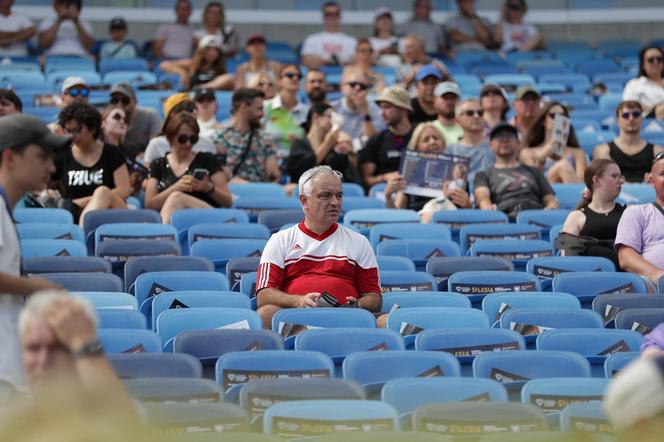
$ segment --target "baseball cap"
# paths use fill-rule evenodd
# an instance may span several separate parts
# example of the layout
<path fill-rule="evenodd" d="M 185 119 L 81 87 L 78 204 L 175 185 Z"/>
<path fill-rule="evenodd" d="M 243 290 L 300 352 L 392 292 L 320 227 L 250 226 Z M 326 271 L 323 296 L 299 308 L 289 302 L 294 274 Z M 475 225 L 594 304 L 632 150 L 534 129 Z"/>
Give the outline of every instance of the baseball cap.
<path fill-rule="evenodd" d="M 378 18 L 383 16 L 388 15 L 391 17 L 393 16 L 392 10 L 390 8 L 386 7 L 380 7 L 375 11 L 374 16 L 374 20 L 378 19 Z"/>
<path fill-rule="evenodd" d="M 206 88 L 199 88 L 194 91 L 193 97 L 194 101 L 197 101 L 203 98 L 210 98 L 215 99 L 215 95 L 214 90 Z"/>
<path fill-rule="evenodd" d="M 537 96 L 539 98 L 541 98 L 541 95 L 538 90 L 531 86 L 523 86 L 518 89 L 517 90 L 515 94 L 515 100 L 520 100 L 524 98 L 526 94 L 533 94 Z"/>
<path fill-rule="evenodd" d="M 191 97 L 186 93 L 177 93 L 170 96 L 166 99 L 163 105 L 163 112 L 165 117 L 168 116 L 169 112 L 176 106 L 181 103 L 188 100 L 191 101 Z"/>
<path fill-rule="evenodd" d="M 433 76 L 438 79 L 442 79 L 442 75 L 439 69 L 434 66 L 430 64 L 428 64 L 419 68 L 417 72 L 415 77 L 416 81 L 420 81 L 429 76 Z"/>
<path fill-rule="evenodd" d="M 125 29 L 127 28 L 127 24 L 124 18 L 120 17 L 115 17 L 110 21 L 109 28 L 109 29 L 113 30 L 114 29 Z"/>
<path fill-rule="evenodd" d="M 202 48 L 214 47 L 219 49 L 222 47 L 222 43 L 220 38 L 218 36 L 214 35 L 206 35 L 200 39 L 198 47 L 199 49 Z"/>
<path fill-rule="evenodd" d="M 507 123 L 499 123 L 492 129 L 489 136 L 490 140 L 491 140 L 496 137 L 497 134 L 507 131 L 507 132 L 511 132 L 516 136 L 518 137 L 518 130 L 513 126 Z"/>
<path fill-rule="evenodd" d="M 257 43 L 266 44 L 266 40 L 264 36 L 261 34 L 254 34 L 249 36 L 246 42 L 246 45 L 256 44 Z"/>
<path fill-rule="evenodd" d="M 481 89 L 480 93 L 480 97 L 484 96 L 487 93 L 491 91 L 495 91 L 499 92 L 506 101 L 509 101 L 506 93 L 504 89 L 497 84 L 493 83 L 486 83 Z"/>
<path fill-rule="evenodd" d="M 135 95 L 133 87 L 130 84 L 121 82 L 122 83 L 117 83 L 113 85 L 110 91 L 110 94 L 119 93 L 130 98 L 135 99 Z"/>
<path fill-rule="evenodd" d="M 664 355 L 655 357 L 644 357 L 630 364 L 620 372 L 609 385 L 604 396 L 604 409 L 609 420 L 616 430 L 624 430 L 643 420 L 653 417 L 664 412 Z"/>
<path fill-rule="evenodd" d="M 65 78 L 65 79 L 62 83 L 61 89 L 61 93 L 64 93 L 69 89 L 75 86 L 86 86 L 87 88 L 87 83 L 85 79 L 81 77 L 73 76 Z"/>
<path fill-rule="evenodd" d="M 0 118 L 0 151 L 9 148 L 14 148 L 32 144 L 38 145 L 45 149 L 53 151 L 63 148 L 70 140 L 70 138 L 53 134 L 44 123 L 39 118 L 26 114 L 19 113 Z"/>
<path fill-rule="evenodd" d="M 447 82 L 442 82 L 437 85 L 434 91 L 434 96 L 441 96 L 448 93 L 452 93 L 460 97 L 461 96 L 461 92 L 460 88 L 457 83 L 450 81 L 445 81 Z"/>
<path fill-rule="evenodd" d="M 383 89 L 382 94 L 374 100 L 377 104 L 381 102 L 389 103 L 395 106 L 412 112 L 413 111 L 412 107 L 410 103 L 410 97 L 408 93 L 404 88 L 400 86 L 395 85 Z"/>

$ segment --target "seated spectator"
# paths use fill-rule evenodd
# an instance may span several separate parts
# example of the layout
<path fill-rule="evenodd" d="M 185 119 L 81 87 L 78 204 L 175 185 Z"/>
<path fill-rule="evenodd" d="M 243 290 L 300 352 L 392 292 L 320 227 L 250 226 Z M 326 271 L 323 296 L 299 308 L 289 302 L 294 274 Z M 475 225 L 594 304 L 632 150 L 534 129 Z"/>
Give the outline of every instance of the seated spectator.
<path fill-rule="evenodd" d="M 418 69 L 415 79 L 415 95 L 411 100 L 411 104 L 413 111 L 410 116 L 412 125 L 416 127 L 419 123 L 437 120 L 438 115 L 435 104 L 435 98 L 436 96 L 434 92 L 442 77 L 440 71 L 432 65 L 424 65 Z"/>
<path fill-rule="evenodd" d="M 535 26 L 531 24 L 524 23 L 523 18 L 527 12 L 527 5 L 525 0 L 506 0 L 503 6 L 500 19 L 494 31 L 494 40 L 503 52 L 526 51 L 531 51 L 537 49 L 542 46 L 543 40 L 541 35 Z"/>
<path fill-rule="evenodd" d="M 370 85 L 368 80 L 361 70 L 353 67 L 346 67 L 343 72 L 341 90 L 343 96 L 332 104 L 336 112 L 343 117 L 343 124 L 341 124 L 341 130 L 349 135 L 353 138 L 354 145 L 361 146 L 363 137 L 369 137 L 384 129 L 384 124 L 380 114 L 380 110 L 376 104 L 368 100 L 368 92 Z"/>
<path fill-rule="evenodd" d="M 115 17 L 110 21 L 109 30 L 110 40 L 103 43 L 100 49 L 99 56 L 100 59 L 130 59 L 138 56 L 138 52 L 135 43 L 132 41 L 127 39 L 127 24 L 123 17 Z"/>
<path fill-rule="evenodd" d="M 83 225 L 85 215 L 92 210 L 115 208 L 126 208 L 125 200 L 132 192 L 128 170 L 124 156 L 118 147 L 103 143 L 97 139 L 101 136 L 101 114 L 93 107 L 86 104 L 74 103 L 63 109 L 59 116 L 59 123 L 66 133 L 72 136 L 72 146 L 56 159 L 56 170 L 54 178 L 65 201 L 65 208 L 71 212 L 76 223 Z"/>
<path fill-rule="evenodd" d="M 262 73 L 266 73 L 276 77 L 281 70 L 282 66 L 279 62 L 268 60 L 266 56 L 267 47 L 265 37 L 259 34 L 253 34 L 247 39 L 246 46 L 246 51 L 250 58 L 247 62 L 240 64 L 237 68 L 234 78 L 235 89 L 246 86 L 250 82 L 252 78 Z"/>
<path fill-rule="evenodd" d="M 182 93 L 171 96 L 164 104 L 164 113 L 166 116 L 162 129 L 159 135 L 151 139 L 145 151 L 143 160 L 146 165 L 152 164 L 156 160 L 167 155 L 170 151 L 171 144 L 168 140 L 164 131 L 171 118 L 180 113 L 189 113 L 197 119 L 198 110 L 196 105 L 187 94 Z M 217 150 L 210 138 L 215 130 L 211 130 L 208 136 L 203 136 L 199 133 L 198 140 L 193 146 L 193 151 L 198 152 L 204 152 L 212 154 L 216 154 Z"/>
<path fill-rule="evenodd" d="M 88 22 L 80 20 L 80 14 L 82 6 L 82 0 L 53 0 L 53 6 L 56 13 L 56 17 L 47 19 L 42 22 L 38 28 L 39 32 L 38 40 L 39 46 L 45 50 L 45 55 L 65 55 L 87 57 L 91 56 L 90 52 L 95 42 L 93 30 L 91 26 Z"/>
<path fill-rule="evenodd" d="M 664 356 L 659 355 L 652 357 L 643 358 L 630 364 L 620 371 L 619 375 L 613 378 L 606 389 L 602 403 L 610 425 L 615 430 L 616 440 L 625 441 L 656 442 L 660 440 L 661 430 L 664 425 L 664 403 L 662 399 L 664 392 Z"/>
<path fill-rule="evenodd" d="M 474 182 L 475 173 L 482 171 L 487 170 L 493 166 L 495 162 L 495 154 L 491 149 L 487 138 L 485 134 L 485 128 L 483 118 L 484 110 L 477 99 L 467 99 L 462 102 L 457 111 L 457 120 L 463 131 L 463 137 L 456 143 L 447 146 L 446 153 L 453 155 L 466 157 L 470 159 L 468 176 L 468 182 Z"/>
<path fill-rule="evenodd" d="M 648 358 L 651 357 L 664 356 L 664 323 L 662 323 L 657 326 L 649 333 L 645 335 L 640 349 L 642 357 Z"/>
<path fill-rule="evenodd" d="M 408 35 L 401 40 L 401 54 L 403 61 L 398 67 L 395 77 L 397 82 L 402 84 L 402 86 L 411 92 L 414 92 L 414 85 L 417 73 L 422 66 L 427 65 L 432 65 L 438 69 L 440 73 L 440 78 L 445 81 L 449 79 L 446 67 L 440 60 L 434 59 L 426 53 L 424 40 L 419 35 Z"/>
<path fill-rule="evenodd" d="M 523 139 L 529 131 L 540 111 L 541 101 L 541 95 L 537 90 L 529 86 L 523 86 L 517 90 L 514 97 L 513 106 L 515 114 L 510 123 L 518 129 L 520 139 Z"/>
<path fill-rule="evenodd" d="M 85 79 L 78 77 L 68 77 L 62 82 L 59 107 L 64 108 L 74 103 L 87 104 L 89 100 L 90 90 Z M 48 125 L 49 129 L 54 133 L 58 135 L 64 135 L 64 130 L 57 119 Z"/>
<path fill-rule="evenodd" d="M 230 182 L 240 183 L 255 182 L 280 182 L 281 175 L 276 155 L 276 149 L 271 139 L 267 137 L 261 127 L 261 122 L 264 116 L 263 93 L 255 89 L 241 88 L 234 92 L 232 99 L 232 110 L 233 118 L 231 122 L 214 132 L 211 136 L 219 154 L 226 155 L 227 176 L 231 177 Z"/>
<path fill-rule="evenodd" d="M 493 127 L 502 122 L 506 122 L 506 115 L 510 108 L 509 102 L 506 93 L 501 87 L 496 84 L 487 83 L 483 86 L 480 92 L 480 103 L 484 113 L 483 117 L 488 134 Z"/>
<path fill-rule="evenodd" d="M 13 90 L 9 89 L 0 89 L 0 117 L 22 112 L 22 102 L 18 96 Z"/>
<path fill-rule="evenodd" d="M 615 248 L 618 253 L 621 268 L 626 271 L 641 275 L 656 283 L 660 278 L 664 277 L 664 230 L 661 225 L 664 220 L 664 161 L 664 153 L 660 152 L 655 157 L 652 164 L 651 175 L 651 182 L 656 194 L 656 202 L 650 204 L 632 205 L 625 210 L 618 226 L 615 244 Z"/>
<path fill-rule="evenodd" d="M 399 86 L 392 86 L 385 89 L 381 95 L 375 100 L 381 110 L 381 115 L 387 127 L 370 138 L 359 153 L 359 159 L 364 185 L 368 188 L 376 184 L 388 181 L 393 178 L 397 177 L 402 155 L 411 138 L 413 127 L 410 121 L 409 114 L 413 111 L 407 91 Z"/>
<path fill-rule="evenodd" d="M 36 34 L 36 29 L 31 20 L 24 16 L 12 13 L 13 0 L 6 0 L 0 3 L 0 28 L 2 31 L 0 34 L 0 57 L 5 57 L 9 56 L 16 57 L 24 57 L 28 56 L 28 50 L 27 43 Z"/>
<path fill-rule="evenodd" d="M 277 93 L 277 89 L 275 77 L 273 75 L 266 73 L 262 73 L 252 77 L 250 81 L 248 82 L 246 87 L 252 89 L 258 90 L 264 94 L 266 100 L 270 100 L 276 97 Z"/>
<path fill-rule="evenodd" d="M 338 304 L 345 305 L 350 303 L 373 312 L 381 311 L 381 292 L 375 255 L 367 239 L 363 236 L 337 222 L 342 210 L 342 189 L 341 174 L 327 166 L 319 166 L 305 172 L 299 179 L 299 199 L 304 212 L 304 220 L 291 228 L 274 233 L 266 245 L 261 257 L 256 285 L 258 313 L 261 317 L 265 328 L 270 328 L 273 315 L 282 308 L 303 307 L 315 308 L 321 305 L 321 293 L 326 292 L 333 296 Z"/>
<path fill-rule="evenodd" d="M 398 38 L 394 29 L 394 22 L 392 12 L 388 7 L 379 7 L 374 14 L 374 30 L 372 35 L 369 40 L 379 65 L 390 66 L 398 66 L 401 61 L 398 54 Z"/>
<path fill-rule="evenodd" d="M 600 159 L 592 162 L 586 169 L 584 179 L 588 192 L 573 212 L 568 215 L 563 226 L 562 232 L 575 237 L 564 239 L 572 242 L 569 247 L 560 249 L 564 255 L 598 256 L 611 259 L 619 270 L 618 256 L 613 248 L 617 227 L 625 207 L 615 202 L 620 193 L 624 178 L 618 165 L 612 159 Z M 580 249 L 570 247 L 578 243 Z M 559 242 L 564 237 L 559 236 Z"/>
<path fill-rule="evenodd" d="M 147 178 L 148 170 L 136 157 L 130 150 L 126 148 L 125 142 L 128 126 L 127 127 L 128 118 L 122 108 L 115 108 L 108 106 L 102 112 L 102 120 L 101 124 L 102 132 L 102 138 L 105 143 L 119 147 L 126 160 L 130 175 L 131 186 L 133 190 L 132 196 L 139 196 L 142 189 L 143 181 Z"/>
<path fill-rule="evenodd" d="M 411 18 L 397 27 L 397 33 L 400 35 L 418 35 L 422 37 L 424 41 L 425 51 L 429 53 L 447 54 L 448 50 L 448 44 L 443 25 L 434 23 L 431 17 L 432 8 L 432 4 L 431 0 L 414 0 L 412 6 L 413 10 L 413 14 Z"/>
<path fill-rule="evenodd" d="M 456 144 L 464 136 L 463 129 L 458 123 L 456 119 L 456 110 L 461 98 L 461 91 L 457 83 L 446 81 L 437 85 L 434 90 L 434 103 L 436 111 L 438 115 L 435 123 L 438 128 L 444 135 L 446 145 Z"/>
<path fill-rule="evenodd" d="M 304 127 L 307 136 L 293 141 L 285 166 L 292 183 L 297 183 L 302 174 L 315 166 L 326 165 L 342 173 L 344 182 L 360 182 L 357 166 L 357 160 L 352 148 L 352 142 L 349 136 L 340 132 L 340 128 L 332 123 L 333 113 L 331 105 L 321 102 L 316 102 L 310 107 Z"/>
<path fill-rule="evenodd" d="M 310 103 L 326 101 L 326 94 L 328 89 L 328 85 L 324 74 L 319 69 L 309 69 L 304 78 L 304 91 L 308 98 Z"/>
<path fill-rule="evenodd" d="M 500 124 L 493 129 L 490 134 L 490 145 L 496 156 L 496 161 L 494 166 L 486 171 L 477 173 L 474 182 L 474 193 L 477 206 L 483 210 L 499 210 L 505 212 L 513 222 L 521 210 L 536 209 L 557 209 L 558 205 L 555 195 L 549 183 L 538 169 L 519 163 L 519 150 L 518 131 L 515 127 L 508 124 Z"/>
<path fill-rule="evenodd" d="M 180 79 L 181 88 L 188 89 L 196 87 L 214 89 L 232 90 L 234 81 L 232 74 L 227 73 L 225 65 L 225 57 L 221 49 L 221 41 L 215 36 L 204 36 L 199 43 L 198 48 L 194 54 L 193 58 L 189 58 L 163 61 L 159 66 L 162 71 L 178 75 Z"/>
<path fill-rule="evenodd" d="M 225 10 L 224 5 L 220 2 L 213 1 L 206 4 L 202 14 L 202 20 L 203 28 L 193 32 L 196 46 L 205 35 L 213 35 L 218 37 L 222 43 L 222 50 L 226 57 L 235 57 L 240 49 L 240 38 L 239 33 L 235 27 L 231 24 L 226 23 L 225 16 Z"/>
<path fill-rule="evenodd" d="M 649 181 L 648 177 L 654 156 L 664 150 L 662 146 L 654 145 L 641 138 L 641 129 L 644 121 L 643 117 L 642 106 L 638 101 L 630 101 L 623 101 L 616 107 L 616 117 L 619 130 L 619 136 L 610 142 L 596 146 L 593 152 L 593 159 L 610 158 L 616 162 L 625 176 L 625 180 L 630 183 L 640 183 Z"/>
<path fill-rule="evenodd" d="M 318 68 L 324 65 L 343 65 L 350 62 L 354 54 L 356 43 L 356 38 L 341 32 L 341 7 L 336 1 L 329 1 L 323 4 L 322 8 L 324 23 L 324 31 L 319 32 L 312 34 L 305 38 L 301 50 L 301 63 L 310 69 L 314 68 Z"/>
<path fill-rule="evenodd" d="M 194 100 L 196 108 L 196 118 L 200 129 L 199 136 L 208 138 L 218 127 L 218 122 L 216 118 L 216 115 L 218 108 L 214 91 L 209 89 L 195 89 Z"/>
<path fill-rule="evenodd" d="M 392 208 L 409 209 L 419 211 L 432 199 L 428 197 L 408 194 L 402 192 L 408 183 L 399 175 L 389 180 L 385 189 L 385 194 L 386 204 L 388 208 Z M 438 128 L 432 123 L 427 122 L 419 124 L 416 128 L 408 145 L 408 149 L 421 152 L 442 153 L 446 148 L 444 137 Z M 441 203 L 447 201 L 448 206 L 450 202 L 452 207 L 444 206 L 453 209 L 457 206 L 463 208 L 471 208 L 472 206 L 469 195 L 466 190 L 457 188 L 451 190 L 440 188 L 441 197 L 435 199 Z"/>
<path fill-rule="evenodd" d="M 175 13 L 176 19 L 175 23 L 163 24 L 157 28 L 154 40 L 152 44 L 152 51 L 155 58 L 178 59 L 191 58 L 194 45 L 193 33 L 187 24 L 192 11 L 191 3 L 187 0 L 175 0 Z"/>
<path fill-rule="evenodd" d="M 525 138 L 524 149 L 521 150 L 520 161 L 525 165 L 537 168 L 544 173 L 550 183 L 569 183 L 582 182 L 587 164 L 585 152 L 581 148 L 576 137 L 574 127 L 570 124 L 568 139 L 562 151 L 562 155 L 558 156 L 557 151 L 560 147 L 553 139 L 553 128 L 555 115 L 561 114 L 569 118 L 569 114 L 566 108 L 557 102 L 549 102 L 539 112 Z"/>
<path fill-rule="evenodd" d="M 373 49 L 368 39 L 362 38 L 357 41 L 355 55 L 353 59 L 352 66 L 361 70 L 368 80 L 371 87 L 370 93 L 379 95 L 385 86 L 385 81 L 383 75 L 377 72 L 373 68 L 375 61 L 375 57 Z"/>
<path fill-rule="evenodd" d="M 289 64 L 283 66 L 279 73 L 279 77 L 277 81 L 279 92 L 272 100 L 265 101 L 264 124 L 265 133 L 275 141 L 279 158 L 287 157 L 293 140 L 303 136 L 302 124 L 306 121 L 309 106 L 305 104 L 299 99 L 298 94 L 301 84 L 302 74 L 298 65 Z"/>
<path fill-rule="evenodd" d="M 623 100 L 628 101 L 638 101 L 647 111 L 664 103 L 664 49 L 650 45 L 643 48 L 639 53 L 639 70 L 638 77 L 628 81 L 623 91 Z"/>
<path fill-rule="evenodd" d="M 495 45 L 492 26 L 488 19 L 478 16 L 475 7 L 475 0 L 456 0 L 459 14 L 451 18 L 447 25 L 448 34 L 454 49 L 458 51 L 462 51 L 492 49 Z"/>
<path fill-rule="evenodd" d="M 181 209 L 192 208 L 231 207 L 232 197 L 228 189 L 226 179 L 221 165 L 214 155 L 193 151 L 192 147 L 198 140 L 198 125 L 194 117 L 186 112 L 182 112 L 169 119 L 164 129 L 164 133 L 171 146 L 170 153 L 152 162 L 150 166 L 150 172 L 146 187 L 145 200 L 146 208 L 160 211 L 163 223 L 169 223 L 174 212 Z"/>
<path fill-rule="evenodd" d="M 21 338 L 22 356 L 25 373 L 32 396 L 41 400 L 46 400 L 57 392 L 69 395 L 78 393 L 97 398 L 114 405 L 129 419 L 136 419 L 136 408 L 103 352 L 102 345 L 97 335 L 97 320 L 91 305 L 88 301 L 74 297 L 63 291 L 48 290 L 39 292 L 29 298 L 18 319 L 18 326 Z M 58 398 L 70 403 L 71 396 Z"/>
<path fill-rule="evenodd" d="M 157 112 L 153 108 L 137 105 L 137 101 L 133 87 L 127 83 L 115 83 L 110 90 L 110 104 L 112 107 L 121 108 L 125 113 L 128 119 L 128 128 L 125 143 L 126 148 L 136 156 L 141 154 L 145 151 L 150 139 L 159 133 L 161 125 L 161 120 Z"/>

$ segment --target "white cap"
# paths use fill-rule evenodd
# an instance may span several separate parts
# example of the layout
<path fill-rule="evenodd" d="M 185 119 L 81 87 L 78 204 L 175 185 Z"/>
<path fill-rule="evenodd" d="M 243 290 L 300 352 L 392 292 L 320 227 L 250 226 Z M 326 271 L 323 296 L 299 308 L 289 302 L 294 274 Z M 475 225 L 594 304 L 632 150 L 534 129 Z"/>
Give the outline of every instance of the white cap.
<path fill-rule="evenodd" d="M 384 7 L 380 7 L 375 11 L 374 16 L 374 20 L 385 15 L 388 15 L 393 16 L 392 10 L 390 8 L 386 7 L 382 6 Z"/>
<path fill-rule="evenodd" d="M 81 77 L 71 76 L 73 77 L 68 77 L 62 82 L 61 93 L 65 92 L 72 87 L 75 86 L 81 85 L 82 86 L 87 86 L 87 83 L 85 79 Z"/>
<path fill-rule="evenodd" d="M 205 35 L 200 39 L 199 43 L 198 48 L 205 48 L 209 47 L 222 48 L 222 44 L 221 40 L 218 36 L 214 35 Z"/>
<path fill-rule="evenodd" d="M 461 95 L 461 90 L 458 84 L 454 82 L 450 81 L 446 81 L 438 84 L 434 91 L 434 96 L 441 96 L 447 93 L 453 93 L 460 97 Z"/>
<path fill-rule="evenodd" d="M 610 422 L 618 431 L 626 429 L 645 419 L 651 418 L 664 412 L 664 356 L 642 358 L 630 364 L 617 375 L 607 388 L 604 399 L 604 409 Z"/>

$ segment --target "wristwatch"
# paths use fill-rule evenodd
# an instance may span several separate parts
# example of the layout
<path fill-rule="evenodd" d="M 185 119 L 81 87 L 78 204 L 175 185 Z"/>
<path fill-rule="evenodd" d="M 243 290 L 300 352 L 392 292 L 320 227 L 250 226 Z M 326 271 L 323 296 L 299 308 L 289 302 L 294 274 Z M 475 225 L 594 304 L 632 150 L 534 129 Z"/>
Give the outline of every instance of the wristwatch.
<path fill-rule="evenodd" d="M 365 122 L 371 122 L 372 120 L 372 118 L 370 114 L 368 114 L 363 117 L 363 118 Z"/>
<path fill-rule="evenodd" d="M 94 339 L 81 347 L 78 351 L 74 352 L 74 356 L 78 358 L 85 357 L 97 356 L 103 354 L 103 346 L 100 340 Z"/>

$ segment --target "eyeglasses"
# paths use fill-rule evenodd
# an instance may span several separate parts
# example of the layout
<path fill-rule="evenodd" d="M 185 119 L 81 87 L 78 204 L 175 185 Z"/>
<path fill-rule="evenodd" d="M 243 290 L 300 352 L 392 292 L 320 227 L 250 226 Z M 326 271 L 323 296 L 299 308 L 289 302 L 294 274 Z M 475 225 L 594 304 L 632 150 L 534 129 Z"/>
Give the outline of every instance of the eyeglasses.
<path fill-rule="evenodd" d="M 373 49 L 371 48 L 361 48 L 363 49 L 358 49 L 358 52 L 363 53 L 372 53 L 373 51 Z"/>
<path fill-rule="evenodd" d="M 184 144 L 188 141 L 190 142 L 192 146 L 198 142 L 198 136 L 196 135 L 186 136 L 188 135 L 179 135 L 177 138 L 178 143 L 183 144 Z"/>
<path fill-rule="evenodd" d="M 642 116 L 642 112 L 640 111 L 632 111 L 630 112 L 624 112 L 620 114 L 621 118 L 626 120 L 630 118 L 631 117 L 635 119 L 637 119 L 641 117 Z"/>
<path fill-rule="evenodd" d="M 122 96 L 124 97 L 112 97 L 110 101 L 110 103 L 116 105 L 114 104 L 122 103 L 122 105 L 127 105 L 130 103 L 130 99 L 128 97 Z"/>
<path fill-rule="evenodd" d="M 355 88 L 359 88 L 362 90 L 366 90 L 370 87 L 367 84 L 360 82 L 351 81 L 346 83 L 348 86 L 354 89 Z"/>
<path fill-rule="evenodd" d="M 624 175 L 617 175 L 613 174 L 611 175 L 604 175 L 604 176 L 612 179 L 619 182 L 625 182 L 626 179 Z"/>
<path fill-rule="evenodd" d="M 87 88 L 73 88 L 75 89 L 70 89 L 65 93 L 68 95 L 72 97 L 76 97 L 80 95 L 82 97 L 88 97 L 91 91 Z"/>
<path fill-rule="evenodd" d="M 302 75 L 298 73 L 292 72 L 288 72 L 282 75 L 290 79 L 295 79 L 300 80 L 302 77 Z"/>
<path fill-rule="evenodd" d="M 113 119 L 117 121 L 123 121 L 126 123 L 128 123 L 128 118 L 119 113 L 114 113 L 112 116 Z"/>
<path fill-rule="evenodd" d="M 482 117 L 484 113 L 484 110 L 480 109 L 476 110 L 467 110 L 462 112 L 462 115 L 464 115 L 468 117 L 471 117 L 475 116 Z"/>
<path fill-rule="evenodd" d="M 651 64 L 664 62 L 664 57 L 652 56 L 654 57 L 650 57 L 646 58 L 646 61 Z"/>

